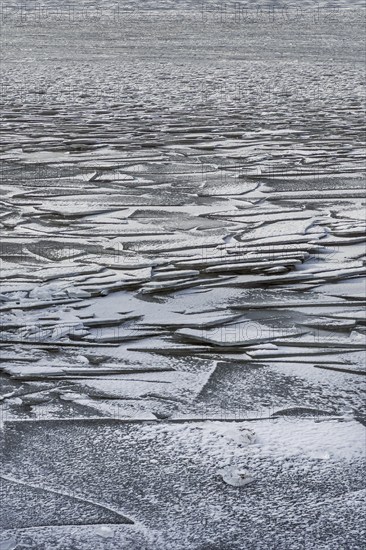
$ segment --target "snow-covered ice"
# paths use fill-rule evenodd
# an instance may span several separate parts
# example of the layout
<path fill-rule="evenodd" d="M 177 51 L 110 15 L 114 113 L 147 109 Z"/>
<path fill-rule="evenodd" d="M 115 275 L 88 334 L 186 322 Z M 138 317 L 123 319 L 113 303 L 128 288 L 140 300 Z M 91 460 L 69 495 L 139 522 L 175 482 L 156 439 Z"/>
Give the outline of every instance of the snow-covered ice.
<path fill-rule="evenodd" d="M 366 219 L 364 121 L 364 6 L 358 1 L 294 3 L 198 2 L 191 0 L 136 0 L 22 3 L 17 0 L 4 5 L 1 14 L 2 77 L 1 82 L 2 129 L 1 158 L 0 370 L 1 520 L 0 549 L 123 549 L 224 550 L 361 548 L 366 543 L 361 511 L 365 488 L 362 473 L 365 451 Z"/>

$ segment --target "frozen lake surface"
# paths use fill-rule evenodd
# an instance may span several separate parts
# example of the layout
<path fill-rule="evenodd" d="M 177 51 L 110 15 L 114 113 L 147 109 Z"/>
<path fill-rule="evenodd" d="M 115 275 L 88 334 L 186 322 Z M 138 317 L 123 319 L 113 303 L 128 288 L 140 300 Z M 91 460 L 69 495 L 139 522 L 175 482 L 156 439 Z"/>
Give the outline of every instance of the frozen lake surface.
<path fill-rule="evenodd" d="M 361 2 L 279 3 L 211 3 L 151 0 L 140 6 L 137 2 L 7 3 L 1 7 L 2 28 L 1 250 L 0 339 L 1 549 L 102 549 L 261 550 L 360 549 L 365 543 L 364 497 L 366 276 L 365 161 L 365 9 Z"/>

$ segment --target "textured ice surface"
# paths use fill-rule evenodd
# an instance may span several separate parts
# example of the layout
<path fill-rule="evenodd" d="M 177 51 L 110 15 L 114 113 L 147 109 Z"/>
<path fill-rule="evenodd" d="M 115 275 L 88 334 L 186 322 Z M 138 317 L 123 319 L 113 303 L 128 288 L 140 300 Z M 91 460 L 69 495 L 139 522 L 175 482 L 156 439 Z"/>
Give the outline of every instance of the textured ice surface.
<path fill-rule="evenodd" d="M 301 4 L 213 3 L 184 0 L 67 3 L 46 1 L 41 4 L 7 3 L 2 12 L 2 112 L 0 225 L 2 230 L 0 314 L 1 438 L 3 457 L 1 545 L 5 548 L 83 548 L 302 549 L 361 548 L 364 542 L 361 517 L 365 361 L 365 263 L 364 12 L 361 2 L 306 2 Z"/>

